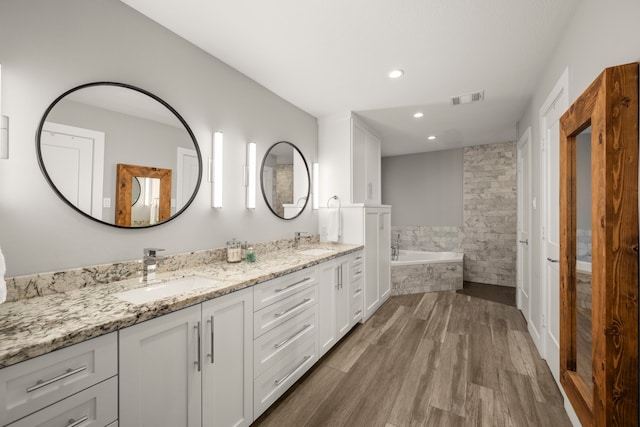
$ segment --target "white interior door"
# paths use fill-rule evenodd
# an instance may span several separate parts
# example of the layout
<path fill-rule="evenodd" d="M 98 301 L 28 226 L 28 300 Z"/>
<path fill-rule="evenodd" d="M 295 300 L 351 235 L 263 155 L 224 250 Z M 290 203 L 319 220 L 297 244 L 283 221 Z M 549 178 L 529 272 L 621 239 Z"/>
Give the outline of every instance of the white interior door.
<path fill-rule="evenodd" d="M 102 219 L 103 180 L 104 164 L 104 142 L 105 136 L 103 132 L 48 122 L 43 127 L 40 145 L 44 163 L 48 174 L 58 190 L 67 200 L 79 209 L 98 220 Z"/>
<path fill-rule="evenodd" d="M 196 151 L 179 147 L 177 149 L 177 162 L 176 203 L 175 210 L 176 212 L 183 208 L 192 195 L 194 190 L 197 186 L 199 173 L 199 165 Z"/>
<path fill-rule="evenodd" d="M 559 118 L 568 107 L 568 69 L 561 78 L 540 111 L 541 115 L 540 123 L 541 127 L 543 175 L 542 173 L 543 184 L 544 202 L 542 213 L 542 266 L 543 300 L 545 309 L 542 314 L 542 355 L 546 360 L 555 379 L 559 383 L 559 338 L 560 310 L 559 267 L 559 141 Z"/>
<path fill-rule="evenodd" d="M 532 202 L 531 201 L 531 128 L 528 128 L 519 141 L 517 147 L 517 171 L 518 175 L 517 184 L 518 234 L 517 257 L 517 306 L 522 312 L 527 322 L 530 322 L 530 247 L 529 243 L 530 235 Z"/>

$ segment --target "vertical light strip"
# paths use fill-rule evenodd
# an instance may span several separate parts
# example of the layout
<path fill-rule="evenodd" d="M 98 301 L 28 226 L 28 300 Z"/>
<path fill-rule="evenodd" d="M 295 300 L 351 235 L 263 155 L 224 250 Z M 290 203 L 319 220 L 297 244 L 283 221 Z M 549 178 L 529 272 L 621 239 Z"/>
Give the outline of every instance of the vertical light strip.
<path fill-rule="evenodd" d="M 223 133 L 218 131 L 214 133 L 213 150 L 213 175 L 212 198 L 212 208 L 222 208 L 223 182 Z"/>
<path fill-rule="evenodd" d="M 255 209 L 256 205 L 256 142 L 251 142 L 247 144 L 247 193 L 246 207 L 249 209 Z"/>
<path fill-rule="evenodd" d="M 312 209 L 316 211 L 319 207 L 319 165 L 317 162 L 312 164 L 312 183 L 313 187 L 312 188 L 313 195 L 312 196 Z"/>

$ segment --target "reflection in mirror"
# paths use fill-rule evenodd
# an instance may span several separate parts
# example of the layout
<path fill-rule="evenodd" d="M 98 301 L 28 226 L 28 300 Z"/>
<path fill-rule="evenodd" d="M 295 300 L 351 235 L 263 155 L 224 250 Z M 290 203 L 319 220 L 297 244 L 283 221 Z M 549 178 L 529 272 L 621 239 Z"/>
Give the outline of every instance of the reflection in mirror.
<path fill-rule="evenodd" d="M 138 177 L 134 177 L 133 179 L 132 186 L 132 196 L 131 205 L 134 206 L 139 199 L 141 192 L 141 188 L 140 181 Z"/>
<path fill-rule="evenodd" d="M 116 225 L 130 227 L 145 227 L 152 226 L 166 220 L 170 214 L 170 200 L 172 171 L 168 169 L 131 165 L 117 164 L 116 215 L 115 221 Z M 140 192 L 136 202 L 132 204 L 134 189 L 137 183 Z"/>
<path fill-rule="evenodd" d="M 117 223 L 115 205 L 110 201 L 116 198 L 116 184 L 117 164 L 151 165 L 173 171 L 169 189 L 169 214 L 155 222 L 150 219 L 143 227 L 156 225 L 174 217 L 186 209 L 192 201 L 198 189 L 202 172 L 201 154 L 194 136 L 184 119 L 168 104 L 153 94 L 135 87 L 118 83 L 102 82 L 84 85 L 74 88 L 57 98 L 46 111 L 40 124 L 36 142 L 40 167 L 53 189 L 65 202 L 84 215 L 101 222 L 120 227 L 135 226 Z M 130 206 L 134 204 L 134 198 L 129 200 Z M 132 190 L 131 197 L 138 193 Z"/>
<path fill-rule="evenodd" d="M 287 219 L 292 219 L 300 215 L 307 205 L 310 192 L 310 181 L 307 163 L 302 154 L 296 146 L 286 141 L 275 143 L 267 152 L 263 160 L 261 170 L 261 184 L 263 196 L 271 211 L 280 218 Z"/>
<path fill-rule="evenodd" d="M 591 266 L 592 254 L 591 203 L 591 127 L 589 127 L 576 136 L 576 287 L 576 371 L 591 392 L 593 387 L 592 374 L 592 291 L 591 278 L 592 270 Z"/>

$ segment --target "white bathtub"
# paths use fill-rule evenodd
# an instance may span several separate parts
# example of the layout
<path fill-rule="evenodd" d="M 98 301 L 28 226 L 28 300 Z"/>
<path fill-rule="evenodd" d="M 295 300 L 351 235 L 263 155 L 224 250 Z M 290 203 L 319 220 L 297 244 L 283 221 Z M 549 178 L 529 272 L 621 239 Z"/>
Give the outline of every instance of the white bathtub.
<path fill-rule="evenodd" d="M 592 266 L 591 262 L 586 261 L 576 260 L 576 270 L 579 272 L 591 274 L 592 270 Z"/>
<path fill-rule="evenodd" d="M 398 260 L 396 261 L 392 260 L 390 265 L 395 266 L 423 264 L 447 263 L 462 262 L 463 260 L 463 253 L 449 252 L 436 252 L 418 251 L 400 250 Z"/>

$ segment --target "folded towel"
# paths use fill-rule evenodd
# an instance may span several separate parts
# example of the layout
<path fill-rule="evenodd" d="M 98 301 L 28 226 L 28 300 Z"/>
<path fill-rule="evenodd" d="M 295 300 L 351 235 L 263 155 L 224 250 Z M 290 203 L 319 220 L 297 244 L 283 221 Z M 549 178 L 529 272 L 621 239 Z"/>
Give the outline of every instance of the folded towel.
<path fill-rule="evenodd" d="M 6 268 L 5 262 L 1 249 L 0 250 L 0 303 L 1 303 L 5 302 L 7 293 L 5 280 L 4 279 Z"/>
<path fill-rule="evenodd" d="M 327 228 L 327 241 L 334 242 L 338 242 L 341 235 L 341 220 L 340 213 L 341 213 L 339 208 L 329 208 L 327 213 L 328 217 Z"/>

